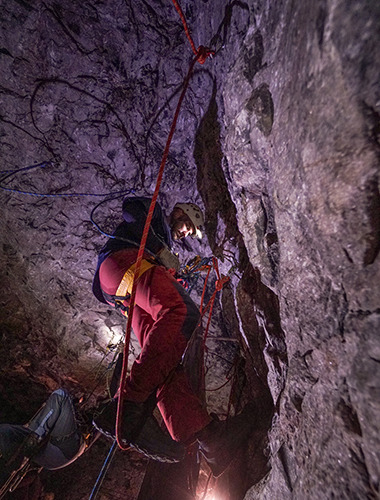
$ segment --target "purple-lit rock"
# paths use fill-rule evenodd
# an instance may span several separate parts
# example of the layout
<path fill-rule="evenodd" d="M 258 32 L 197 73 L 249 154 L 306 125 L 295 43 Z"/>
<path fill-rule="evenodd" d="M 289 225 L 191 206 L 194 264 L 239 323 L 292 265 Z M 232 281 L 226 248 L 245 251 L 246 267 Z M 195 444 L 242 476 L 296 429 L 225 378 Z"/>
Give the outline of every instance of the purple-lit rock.
<path fill-rule="evenodd" d="M 248 400 L 258 403 L 258 427 L 245 453 L 214 491 L 229 500 L 274 499 L 375 498 L 379 495 L 380 431 L 379 251 L 380 247 L 379 142 L 380 7 L 372 1 L 319 0 L 315 2 L 222 2 L 215 0 L 180 1 L 195 42 L 217 50 L 214 58 L 196 66 L 179 118 L 161 188 L 160 201 L 166 212 L 178 201 L 193 201 L 205 208 L 207 236 L 201 243 L 190 241 L 191 248 L 176 247 L 186 261 L 195 254 L 219 257 L 221 272 L 232 278 L 217 303 L 210 336 L 225 340 L 208 339 L 207 388 L 221 387 L 238 353 L 237 384 L 231 401 L 236 408 Z M 117 344 L 124 334 L 125 322 L 91 296 L 91 281 L 98 251 L 106 240 L 90 221 L 91 210 L 109 193 L 124 190 L 151 195 L 182 83 L 193 55 L 172 1 L 31 2 L 24 0 L 2 6 L 0 46 L 0 142 L 3 173 L 33 165 L 44 164 L 2 179 L 2 197 L 0 422 L 27 422 L 53 388 L 64 386 L 76 395 L 89 394 L 96 384 L 100 361 L 105 370 L 115 353 L 106 346 Z M 107 441 L 99 441 L 84 457 L 64 470 L 42 474 L 44 489 L 58 500 L 87 498 L 107 452 Z M 108 474 L 101 493 L 111 500 L 137 498 L 147 464 L 137 453 L 119 453 Z M 120 219 L 121 198 L 104 203 L 93 216 L 103 231 L 111 232 Z M 208 408 L 223 418 L 227 411 L 231 384 L 207 395 Z M 91 400 L 106 393 L 104 377 Z M 201 282 L 191 295 L 200 303 Z M 133 340 L 131 362 L 140 350 Z M 51 197 L 35 197 L 35 193 L 55 194 Z"/>

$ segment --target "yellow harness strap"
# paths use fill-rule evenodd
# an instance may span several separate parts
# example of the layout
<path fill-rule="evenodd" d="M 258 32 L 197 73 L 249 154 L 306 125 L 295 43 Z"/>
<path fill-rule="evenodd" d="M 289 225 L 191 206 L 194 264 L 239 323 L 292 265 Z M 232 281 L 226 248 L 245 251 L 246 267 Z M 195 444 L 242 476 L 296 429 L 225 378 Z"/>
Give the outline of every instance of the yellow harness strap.
<path fill-rule="evenodd" d="M 126 297 L 126 295 L 132 293 L 133 279 L 136 266 L 136 262 L 126 271 L 120 283 L 115 295 L 121 298 Z M 138 278 L 139 278 L 148 270 L 155 265 L 147 260 L 143 259 L 141 262 L 140 272 Z"/>

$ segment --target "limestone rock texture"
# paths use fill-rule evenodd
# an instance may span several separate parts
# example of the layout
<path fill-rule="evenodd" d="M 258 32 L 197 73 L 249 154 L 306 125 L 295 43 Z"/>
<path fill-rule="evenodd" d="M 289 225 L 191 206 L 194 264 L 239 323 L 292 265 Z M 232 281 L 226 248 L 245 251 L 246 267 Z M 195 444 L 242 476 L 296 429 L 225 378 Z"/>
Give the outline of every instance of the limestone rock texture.
<path fill-rule="evenodd" d="M 190 498 L 213 500 L 294 499 L 375 499 L 380 497 L 380 196 L 379 192 L 380 90 L 380 3 L 370 0 L 318 0 L 299 2 L 288 0 L 180 0 L 195 44 L 209 47 L 216 53 L 201 66 L 197 62 L 182 106 L 164 174 L 159 200 L 167 214 L 177 201 L 195 201 L 205 210 L 205 239 L 175 245 L 185 261 L 197 255 L 218 258 L 220 271 L 231 279 L 217 298 L 206 350 L 206 389 L 208 410 L 224 418 L 251 400 L 257 407 L 257 429 L 228 472 L 207 484 L 207 469 L 203 464 L 196 494 L 159 486 L 170 474 L 151 471 L 157 488 L 154 495 L 142 494 L 147 460 L 135 452 L 117 454 L 101 490 L 100 499 L 180 500 Z M 1 237 L 0 368 L 0 422 L 26 423 L 53 389 L 64 386 L 77 396 L 85 394 L 93 405 L 106 392 L 109 369 L 125 330 L 123 319 L 92 297 L 91 284 L 98 251 L 121 218 L 122 195 L 151 195 L 174 112 L 193 54 L 171 0 L 5 0 L 1 3 L 0 59 Z M 66 470 L 41 473 L 43 488 L 40 498 L 60 500 L 88 498 L 110 443 L 102 439 Z M 191 294 L 199 304 L 204 278 L 203 274 Z M 131 362 L 139 353 L 136 340 L 131 341 Z M 216 276 L 214 272 L 205 296 L 211 297 Z"/>

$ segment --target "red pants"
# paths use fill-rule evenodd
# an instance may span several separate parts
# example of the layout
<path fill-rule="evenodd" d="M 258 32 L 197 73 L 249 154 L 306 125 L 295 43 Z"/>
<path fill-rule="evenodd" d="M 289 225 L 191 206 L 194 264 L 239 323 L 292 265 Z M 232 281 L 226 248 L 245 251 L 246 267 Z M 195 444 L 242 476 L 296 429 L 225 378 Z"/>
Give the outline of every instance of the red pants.
<path fill-rule="evenodd" d="M 197 307 L 183 288 L 164 267 L 154 266 L 141 276 L 137 285 L 135 305 L 132 321 L 132 327 L 142 349 L 138 358 L 132 365 L 130 374 L 126 382 L 126 399 L 138 402 L 146 401 L 152 393 L 156 392 L 158 406 L 171 436 L 178 441 L 186 442 L 197 432 L 206 426 L 211 420 L 200 400 L 192 390 L 180 363 L 188 342 L 199 321 L 199 313 Z M 125 272 L 136 261 L 137 251 L 128 249 L 114 253 L 103 262 L 100 268 L 100 284 L 105 293 L 114 295 Z"/>

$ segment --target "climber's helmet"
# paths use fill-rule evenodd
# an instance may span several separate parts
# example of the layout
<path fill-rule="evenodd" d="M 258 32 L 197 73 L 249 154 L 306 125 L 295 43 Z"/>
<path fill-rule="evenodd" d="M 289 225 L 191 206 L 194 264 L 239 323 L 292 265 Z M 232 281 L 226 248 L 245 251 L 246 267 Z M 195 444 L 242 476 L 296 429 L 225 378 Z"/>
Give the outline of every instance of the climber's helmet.
<path fill-rule="evenodd" d="M 201 229 L 204 224 L 204 217 L 202 211 L 199 206 L 193 203 L 177 203 L 173 209 L 173 213 L 175 213 L 176 209 L 180 209 L 190 220 L 193 226 L 193 230 L 191 236 L 193 238 L 202 239 L 202 233 Z"/>

